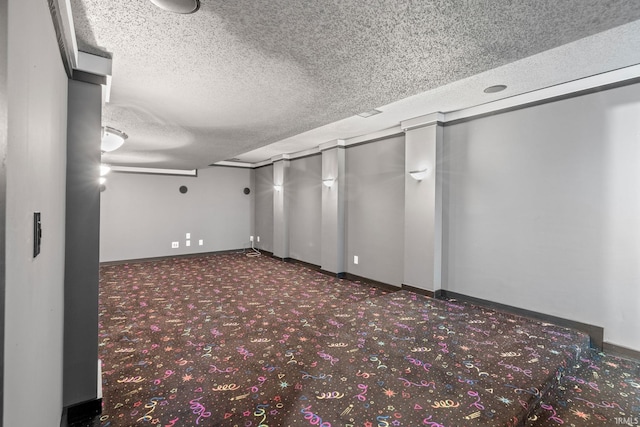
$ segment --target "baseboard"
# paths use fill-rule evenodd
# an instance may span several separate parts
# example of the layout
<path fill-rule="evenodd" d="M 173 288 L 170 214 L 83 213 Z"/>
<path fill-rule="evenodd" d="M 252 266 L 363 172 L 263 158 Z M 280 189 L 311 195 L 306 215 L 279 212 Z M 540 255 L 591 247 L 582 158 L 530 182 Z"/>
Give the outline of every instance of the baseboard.
<path fill-rule="evenodd" d="M 422 295 L 433 298 L 435 297 L 435 295 L 434 291 L 427 290 L 404 284 L 402 284 L 401 288 L 402 290 L 406 290 L 417 294 Z"/>
<path fill-rule="evenodd" d="M 640 351 L 635 350 L 625 347 L 606 342 L 603 342 L 603 351 L 611 355 L 626 359 L 631 359 L 637 362 L 640 362 Z"/>
<path fill-rule="evenodd" d="M 603 342 L 604 328 L 597 326 L 583 323 L 520 308 L 478 298 L 445 290 L 441 290 L 437 298 L 442 299 L 455 299 L 480 305 L 521 316 L 535 319 L 580 331 L 586 333 L 590 336 L 590 344 L 592 348 L 603 349 Z"/>
<path fill-rule="evenodd" d="M 100 265 L 103 266 L 118 265 L 134 263 L 150 262 L 154 262 L 172 259 L 195 258 L 204 256 L 226 254 L 240 253 L 245 252 L 252 249 L 240 248 L 241 249 L 236 249 L 217 251 L 175 255 L 154 257 L 133 259 L 122 260 L 101 262 Z"/>
<path fill-rule="evenodd" d="M 322 269 L 321 267 L 318 271 L 319 272 L 325 275 L 332 277 L 336 277 L 340 279 L 344 279 L 346 278 L 346 274 L 345 272 L 341 272 L 337 273 Z"/>
<path fill-rule="evenodd" d="M 319 271 L 321 270 L 321 266 L 317 265 L 303 261 L 292 258 L 284 258 L 283 261 L 290 263 L 297 264 L 303 266 L 312 270 Z"/>
<path fill-rule="evenodd" d="M 63 419 L 65 419 L 68 425 L 74 424 L 81 421 L 91 419 L 102 414 L 102 398 L 98 399 L 93 399 L 73 405 L 64 408 L 63 413 Z"/>
<path fill-rule="evenodd" d="M 343 273 L 345 274 L 344 278 L 351 281 L 357 281 L 362 282 L 368 285 L 390 292 L 395 292 L 401 290 L 401 288 L 397 286 L 378 281 L 364 277 L 355 275 L 350 273 Z"/>

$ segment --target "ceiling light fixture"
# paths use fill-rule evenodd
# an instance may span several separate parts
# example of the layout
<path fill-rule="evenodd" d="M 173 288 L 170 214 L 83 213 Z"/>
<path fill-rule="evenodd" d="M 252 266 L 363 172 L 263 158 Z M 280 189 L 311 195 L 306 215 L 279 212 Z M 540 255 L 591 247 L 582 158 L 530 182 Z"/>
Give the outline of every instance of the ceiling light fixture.
<path fill-rule="evenodd" d="M 108 174 L 111 170 L 111 167 L 108 165 L 103 163 L 101 164 L 100 165 L 100 176 L 104 176 Z"/>
<path fill-rule="evenodd" d="M 426 169 L 421 169 L 423 170 L 418 170 L 410 171 L 409 173 L 411 177 L 417 181 L 421 181 L 422 180 L 426 177 L 428 170 Z"/>
<path fill-rule="evenodd" d="M 357 115 L 361 117 L 366 118 L 382 113 L 382 111 L 376 109 L 372 109 L 372 110 L 364 112 L 357 114 Z"/>
<path fill-rule="evenodd" d="M 196 12 L 200 7 L 200 0 L 150 0 L 153 4 L 162 9 L 171 12 L 182 14 L 190 14 Z"/>
<path fill-rule="evenodd" d="M 128 137 L 128 135 L 123 132 L 113 128 L 107 126 L 103 128 L 103 132 L 101 146 L 101 152 L 110 152 L 120 148 Z"/>
<path fill-rule="evenodd" d="M 486 93 L 495 93 L 500 92 L 506 89 L 508 87 L 505 85 L 496 85 L 485 88 L 484 91 Z"/>
<path fill-rule="evenodd" d="M 335 182 L 337 180 L 334 178 L 328 178 L 322 180 L 323 183 L 326 187 L 331 188 Z"/>

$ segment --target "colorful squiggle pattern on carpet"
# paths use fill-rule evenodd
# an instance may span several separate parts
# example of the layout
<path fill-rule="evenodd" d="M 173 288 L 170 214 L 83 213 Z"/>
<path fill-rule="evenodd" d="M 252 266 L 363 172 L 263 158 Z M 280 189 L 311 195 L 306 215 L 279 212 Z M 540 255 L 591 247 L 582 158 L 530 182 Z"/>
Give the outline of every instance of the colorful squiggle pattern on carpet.
<path fill-rule="evenodd" d="M 409 426 L 476 426 L 523 425 L 542 398 L 546 399 L 563 373 L 583 356 L 588 337 L 573 331 L 466 304 L 435 300 L 402 291 L 391 294 L 362 284 L 333 278 L 302 266 L 265 257 L 249 258 L 239 253 L 126 264 L 101 267 L 100 314 L 100 356 L 103 361 L 104 408 L 101 427 L 158 425 L 163 426 Z M 550 421 L 535 411 L 536 422 L 546 422 Z"/>

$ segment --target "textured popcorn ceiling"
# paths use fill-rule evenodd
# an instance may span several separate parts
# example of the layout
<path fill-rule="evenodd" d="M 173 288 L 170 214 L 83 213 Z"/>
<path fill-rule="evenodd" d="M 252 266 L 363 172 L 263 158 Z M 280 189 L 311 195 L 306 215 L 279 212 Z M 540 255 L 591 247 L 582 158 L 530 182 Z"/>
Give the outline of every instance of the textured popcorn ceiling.
<path fill-rule="evenodd" d="M 272 143 L 295 139 L 296 135 L 426 91 L 442 91 L 453 83 L 597 33 L 640 19 L 640 0 L 566 0 L 419 0 L 412 1 L 356 0 L 312 1 L 290 0 L 203 0 L 199 12 L 187 16 L 162 11 L 146 0 L 71 0 L 79 48 L 83 51 L 113 56 L 113 84 L 110 103 L 104 106 L 103 124 L 123 130 L 131 136 L 124 147 L 104 157 L 114 165 L 197 169 L 214 162 L 235 157 Z M 610 53 L 639 41 L 639 33 L 626 31 L 626 38 L 598 48 L 601 56 L 592 59 L 601 65 L 598 72 L 621 65 L 608 65 Z M 452 89 L 443 99 L 456 98 L 455 109 L 481 103 L 481 86 L 475 94 Z M 516 77 L 536 88 L 538 76 L 534 69 Z M 434 111 L 454 107 L 433 105 Z M 337 132 L 331 138 L 348 137 Z M 577 78 L 569 72 L 564 80 Z"/>

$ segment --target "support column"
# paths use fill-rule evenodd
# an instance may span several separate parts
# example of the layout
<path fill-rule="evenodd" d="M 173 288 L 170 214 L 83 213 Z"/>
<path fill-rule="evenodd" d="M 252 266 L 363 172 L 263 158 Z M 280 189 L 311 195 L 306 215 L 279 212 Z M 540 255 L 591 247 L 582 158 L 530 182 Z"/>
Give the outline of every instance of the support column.
<path fill-rule="evenodd" d="M 289 248 L 289 197 L 287 193 L 287 183 L 290 165 L 290 161 L 286 155 L 273 157 L 273 182 L 274 186 L 273 195 L 273 256 L 284 259 L 289 258 L 290 253 Z"/>
<path fill-rule="evenodd" d="M 401 126 L 405 132 L 405 207 L 404 240 L 404 274 L 403 285 L 418 288 L 436 293 L 442 288 L 442 242 L 442 191 L 443 185 L 442 172 L 439 168 L 441 164 L 443 133 L 440 112 L 403 122 Z"/>
<path fill-rule="evenodd" d="M 6 208 L 7 204 L 6 189 L 6 158 L 8 142 L 8 92 L 7 88 L 8 66 L 8 0 L 0 0 L 0 368 L 0 414 L 0 427 L 4 418 L 5 383 L 4 379 L 5 357 L 5 303 L 6 281 Z"/>
<path fill-rule="evenodd" d="M 323 185 L 322 192 L 321 254 L 321 269 L 335 274 L 341 278 L 346 273 L 345 256 L 346 237 L 345 232 L 345 199 L 346 185 L 344 140 L 337 140 L 320 146 L 322 157 L 322 176 L 323 182 L 331 183 L 331 186 Z"/>
<path fill-rule="evenodd" d="M 76 412 L 93 416 L 101 411 L 101 402 L 98 396 L 98 314 L 99 264 L 100 194 L 98 186 L 99 166 L 101 159 L 100 142 L 101 136 L 102 87 L 98 84 L 70 79 L 68 89 L 66 206 L 64 328 L 64 363 L 63 400 L 64 406 L 69 408 L 69 419 L 74 418 Z"/>

